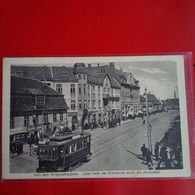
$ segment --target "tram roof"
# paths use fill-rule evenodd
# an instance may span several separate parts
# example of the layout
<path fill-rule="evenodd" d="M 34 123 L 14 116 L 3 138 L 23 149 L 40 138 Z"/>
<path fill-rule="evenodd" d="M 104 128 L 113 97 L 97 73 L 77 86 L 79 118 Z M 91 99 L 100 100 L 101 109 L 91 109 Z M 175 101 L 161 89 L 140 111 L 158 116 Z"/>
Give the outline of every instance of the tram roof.
<path fill-rule="evenodd" d="M 69 135 L 63 136 L 57 136 L 53 138 L 50 139 L 49 143 L 45 144 L 47 143 L 43 144 L 38 144 L 41 145 L 56 146 L 64 145 L 65 144 L 70 142 L 74 140 L 78 140 L 78 139 L 86 137 L 90 135 L 90 133 L 85 133 L 87 132 L 83 133 L 79 132 L 78 133 L 74 133 Z"/>

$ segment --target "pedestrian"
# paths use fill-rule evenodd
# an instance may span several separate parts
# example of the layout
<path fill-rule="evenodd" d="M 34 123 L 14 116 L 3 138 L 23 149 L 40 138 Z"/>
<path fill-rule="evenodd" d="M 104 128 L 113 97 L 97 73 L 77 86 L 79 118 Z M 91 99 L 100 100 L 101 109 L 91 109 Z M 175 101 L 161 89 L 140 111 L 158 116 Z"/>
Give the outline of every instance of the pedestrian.
<path fill-rule="evenodd" d="M 146 149 L 145 144 L 143 144 L 143 146 L 141 148 L 142 155 L 143 157 L 143 161 L 147 160 L 146 159 L 146 153 L 147 147 Z"/>
<path fill-rule="evenodd" d="M 153 164 L 152 157 L 152 152 L 148 149 L 146 149 L 146 162 L 150 170 L 151 169 L 152 169 Z"/>
<path fill-rule="evenodd" d="M 159 146 L 156 142 L 154 151 L 156 160 L 158 160 L 159 154 Z"/>
<path fill-rule="evenodd" d="M 145 119 L 143 119 L 143 125 L 145 125 Z"/>
<path fill-rule="evenodd" d="M 178 168 L 180 168 L 181 162 L 181 149 L 180 144 L 177 144 L 176 150 L 175 153 L 175 160 L 176 158 Z"/>
<path fill-rule="evenodd" d="M 76 130 L 75 129 L 75 125 L 76 124 L 72 123 L 72 131 Z"/>
<path fill-rule="evenodd" d="M 160 168 L 161 163 L 164 162 L 166 165 L 167 159 L 167 151 L 165 145 L 163 145 L 160 150 L 160 161 L 158 163 L 157 168 Z"/>

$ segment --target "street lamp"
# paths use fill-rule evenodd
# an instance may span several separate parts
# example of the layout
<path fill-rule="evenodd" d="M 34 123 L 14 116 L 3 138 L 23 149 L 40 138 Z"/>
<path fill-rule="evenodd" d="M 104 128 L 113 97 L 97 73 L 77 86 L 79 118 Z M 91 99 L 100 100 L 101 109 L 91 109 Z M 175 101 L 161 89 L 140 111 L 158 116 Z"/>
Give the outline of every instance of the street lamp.
<path fill-rule="evenodd" d="M 148 104 L 147 89 L 145 86 L 145 90 L 146 102 L 146 118 L 147 116 L 146 120 L 147 128 L 148 133 L 147 131 L 148 141 L 148 148 L 152 153 L 152 142 L 151 135 L 152 127 L 150 123 L 149 124 L 149 119 Z"/>

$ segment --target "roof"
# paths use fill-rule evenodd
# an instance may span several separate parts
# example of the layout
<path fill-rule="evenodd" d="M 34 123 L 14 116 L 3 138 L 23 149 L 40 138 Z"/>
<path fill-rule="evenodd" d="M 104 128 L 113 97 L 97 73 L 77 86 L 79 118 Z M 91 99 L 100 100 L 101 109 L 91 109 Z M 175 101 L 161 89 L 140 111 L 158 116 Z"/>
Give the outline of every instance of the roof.
<path fill-rule="evenodd" d="M 71 67 L 67 67 L 64 66 L 60 67 L 52 67 L 53 79 L 53 81 L 68 82 L 78 82 L 78 80 L 76 76 L 75 75 L 74 73 L 73 75 L 73 68 Z"/>
<path fill-rule="evenodd" d="M 51 81 L 53 80 L 51 71 L 51 67 L 45 66 L 33 66 L 25 65 L 27 66 L 21 65 L 12 65 L 11 67 L 11 71 L 12 75 L 17 75 L 23 77 L 27 77 L 37 79 L 43 81 Z"/>
<path fill-rule="evenodd" d="M 148 93 L 147 96 L 149 101 L 154 105 L 160 105 L 161 104 L 159 100 L 158 100 L 154 94 Z"/>
<path fill-rule="evenodd" d="M 35 101 L 35 97 L 40 95 L 46 97 L 45 100 L 45 104 L 44 109 L 45 113 L 54 113 L 55 111 L 59 111 L 65 112 L 68 108 L 68 107 L 64 99 L 63 94 L 57 92 L 45 84 L 39 81 L 34 79 L 26 78 L 11 76 L 11 111 L 15 116 L 19 116 L 24 115 L 24 111 L 27 115 L 31 115 L 34 113 L 41 114 L 44 107 L 40 108 L 36 108 Z"/>
<path fill-rule="evenodd" d="M 47 94 L 49 97 L 49 95 L 54 96 L 62 96 L 63 98 L 63 94 L 60 93 L 55 91 L 55 90 L 51 88 L 45 84 L 36 79 L 34 79 L 22 77 L 11 76 L 11 94 L 15 94 L 30 95 L 42 95 Z"/>
<path fill-rule="evenodd" d="M 100 80 L 101 79 L 103 78 L 104 80 L 105 75 L 108 75 L 109 78 L 111 83 L 111 87 L 114 88 L 120 89 L 121 88 L 120 85 L 120 80 L 117 75 L 114 71 L 115 70 L 108 65 L 105 65 L 103 66 L 87 67 L 88 72 L 90 72 L 96 75 L 99 75 Z"/>

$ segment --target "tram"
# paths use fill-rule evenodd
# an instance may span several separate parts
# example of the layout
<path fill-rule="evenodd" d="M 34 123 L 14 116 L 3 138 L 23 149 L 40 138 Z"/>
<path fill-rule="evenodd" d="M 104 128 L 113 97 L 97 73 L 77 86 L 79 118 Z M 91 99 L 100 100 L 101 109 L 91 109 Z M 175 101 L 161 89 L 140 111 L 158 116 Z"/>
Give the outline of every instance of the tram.
<path fill-rule="evenodd" d="M 37 168 L 37 172 L 54 172 L 71 171 L 74 167 L 79 165 L 90 160 L 91 154 L 92 156 L 91 149 L 91 137 L 90 133 L 76 132 L 78 133 L 73 133 L 68 135 L 62 136 L 63 135 L 57 136 L 56 136 L 47 141 L 43 141 L 38 143 L 37 155 L 39 162 L 39 167 Z"/>

